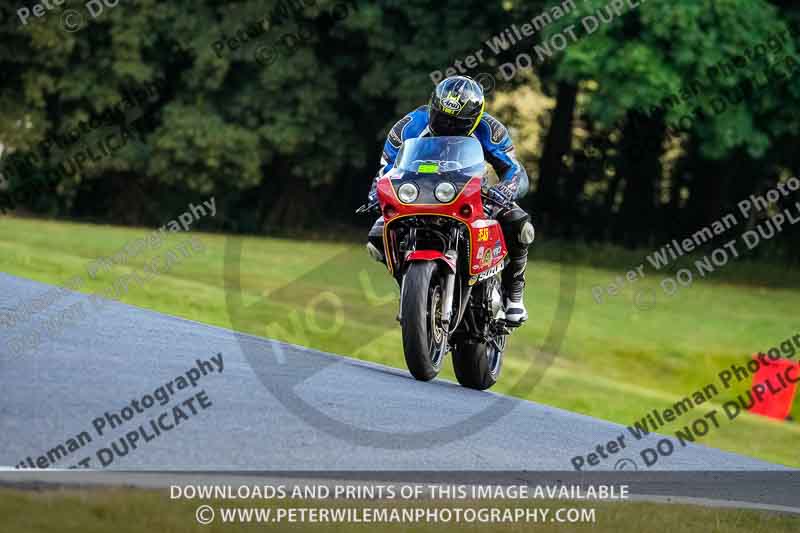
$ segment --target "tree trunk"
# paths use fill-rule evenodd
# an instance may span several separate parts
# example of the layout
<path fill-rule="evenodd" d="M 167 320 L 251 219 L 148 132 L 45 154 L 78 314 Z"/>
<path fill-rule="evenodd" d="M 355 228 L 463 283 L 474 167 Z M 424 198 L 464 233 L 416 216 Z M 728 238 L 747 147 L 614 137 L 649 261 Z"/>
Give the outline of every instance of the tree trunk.
<path fill-rule="evenodd" d="M 731 171 L 735 171 L 736 165 L 729 167 L 722 163 L 704 158 L 699 151 L 699 147 L 693 144 L 690 150 L 691 159 L 690 164 L 691 173 L 690 194 L 686 209 L 688 216 L 684 218 L 689 224 L 684 228 L 684 232 L 694 232 L 720 218 L 724 213 L 724 203 L 723 192 Z M 755 184 L 750 177 L 749 182 L 751 187 Z M 731 158 L 738 159 L 735 154 L 731 154 Z"/>
<path fill-rule="evenodd" d="M 621 147 L 621 157 L 618 172 L 622 172 L 625 182 L 624 196 L 615 233 L 617 238 L 627 247 L 637 247 L 648 243 L 652 234 L 655 205 L 655 186 L 662 174 L 660 159 L 663 150 L 662 143 L 665 132 L 665 126 L 662 117 L 651 117 L 635 122 L 629 117 L 624 126 Z"/>
<path fill-rule="evenodd" d="M 553 219 L 560 210 L 561 200 L 559 192 L 561 180 L 565 175 L 564 157 L 570 152 L 572 139 L 573 119 L 578 90 L 577 86 L 563 82 L 558 84 L 556 105 L 552 115 L 551 123 L 545 139 L 542 156 L 539 165 L 539 178 L 537 190 L 534 199 L 534 212 L 543 227 L 552 228 Z"/>
<path fill-rule="evenodd" d="M 265 231 L 287 229 L 300 230 L 309 228 L 312 223 L 319 220 L 320 206 L 320 191 L 313 191 L 305 179 L 292 177 L 287 175 L 285 186 L 281 191 L 280 195 L 267 216 L 263 227 Z"/>

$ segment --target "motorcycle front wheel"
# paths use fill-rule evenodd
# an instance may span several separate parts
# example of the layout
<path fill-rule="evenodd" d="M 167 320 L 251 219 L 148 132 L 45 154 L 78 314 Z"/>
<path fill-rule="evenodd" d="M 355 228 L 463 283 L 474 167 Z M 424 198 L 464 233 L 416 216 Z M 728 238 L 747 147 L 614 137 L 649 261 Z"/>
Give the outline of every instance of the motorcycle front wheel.
<path fill-rule="evenodd" d="M 416 380 L 429 381 L 438 375 L 447 349 L 447 334 L 441 323 L 443 296 L 444 290 L 438 264 L 434 262 L 420 262 L 411 264 L 406 273 L 403 282 L 401 308 L 401 320 L 404 354 L 408 369 Z"/>

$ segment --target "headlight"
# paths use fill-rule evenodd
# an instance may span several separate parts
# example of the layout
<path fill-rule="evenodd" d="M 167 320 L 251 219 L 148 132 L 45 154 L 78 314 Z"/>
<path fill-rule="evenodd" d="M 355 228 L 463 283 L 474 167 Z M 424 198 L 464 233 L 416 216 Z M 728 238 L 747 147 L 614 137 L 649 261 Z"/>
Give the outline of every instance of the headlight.
<path fill-rule="evenodd" d="M 398 197 L 402 203 L 413 203 L 418 198 L 419 194 L 419 190 L 414 184 L 410 183 L 405 183 L 399 187 L 398 192 Z"/>
<path fill-rule="evenodd" d="M 440 202 L 445 203 L 451 202 L 455 198 L 456 194 L 456 187 L 452 183 L 448 182 L 440 182 L 437 186 L 435 190 L 435 196 Z"/>

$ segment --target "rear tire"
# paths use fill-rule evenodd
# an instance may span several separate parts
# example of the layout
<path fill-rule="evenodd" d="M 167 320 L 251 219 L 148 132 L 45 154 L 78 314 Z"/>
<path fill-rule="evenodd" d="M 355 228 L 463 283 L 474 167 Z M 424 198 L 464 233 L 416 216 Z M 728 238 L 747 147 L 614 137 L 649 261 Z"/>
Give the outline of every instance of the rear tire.
<path fill-rule="evenodd" d="M 453 361 L 454 371 L 458 381 L 462 386 L 479 390 L 485 390 L 493 386 L 499 377 L 502 365 L 502 350 L 498 355 L 494 346 L 484 343 L 472 343 L 467 342 L 458 344 L 453 347 Z"/>
<path fill-rule="evenodd" d="M 442 286 L 438 263 L 432 262 L 412 263 L 408 269 L 403 282 L 401 307 L 403 348 L 408 369 L 416 380 L 428 381 L 437 376 L 440 371 L 447 339 L 447 333 L 436 326 L 437 319 L 441 318 Z"/>

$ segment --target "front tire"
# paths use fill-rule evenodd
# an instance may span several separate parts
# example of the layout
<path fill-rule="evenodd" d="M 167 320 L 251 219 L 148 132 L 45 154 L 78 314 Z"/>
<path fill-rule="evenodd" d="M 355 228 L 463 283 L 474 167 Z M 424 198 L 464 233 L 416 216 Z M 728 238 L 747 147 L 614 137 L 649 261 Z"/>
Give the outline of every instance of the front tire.
<path fill-rule="evenodd" d="M 432 262 L 412 263 L 408 269 L 403 282 L 401 307 L 403 348 L 408 369 L 416 380 L 429 381 L 439 374 L 447 345 L 447 333 L 441 326 L 441 313 L 443 297 L 443 289 L 438 263 Z"/>

